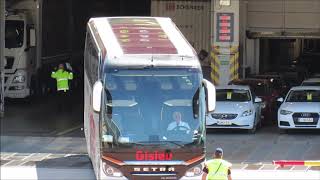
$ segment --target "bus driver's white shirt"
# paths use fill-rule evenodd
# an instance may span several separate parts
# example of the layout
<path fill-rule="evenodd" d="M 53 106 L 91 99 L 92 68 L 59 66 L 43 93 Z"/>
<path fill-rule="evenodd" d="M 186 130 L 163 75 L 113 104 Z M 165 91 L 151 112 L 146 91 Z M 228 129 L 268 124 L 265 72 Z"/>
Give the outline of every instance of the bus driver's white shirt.
<path fill-rule="evenodd" d="M 167 130 L 169 131 L 174 129 L 178 126 L 182 126 L 186 128 L 187 129 L 182 129 L 181 127 L 181 130 L 190 130 L 190 128 L 188 124 L 188 123 L 181 121 L 180 122 L 178 125 L 176 121 L 173 122 L 171 122 L 168 126 Z"/>

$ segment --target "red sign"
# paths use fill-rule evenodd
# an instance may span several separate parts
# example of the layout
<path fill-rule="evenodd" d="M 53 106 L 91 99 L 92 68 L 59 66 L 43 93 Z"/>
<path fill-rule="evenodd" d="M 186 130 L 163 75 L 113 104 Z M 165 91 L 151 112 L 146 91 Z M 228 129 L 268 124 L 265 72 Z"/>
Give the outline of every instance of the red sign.
<path fill-rule="evenodd" d="M 173 155 L 170 151 L 170 153 L 164 152 L 160 152 L 156 151 L 152 152 L 144 151 L 137 151 L 136 154 L 136 160 L 141 161 L 159 161 L 172 160 Z"/>
<path fill-rule="evenodd" d="M 176 49 L 159 24 L 156 19 L 150 18 L 122 18 L 116 19 L 117 18 L 109 20 L 111 25 L 114 33 L 115 34 L 122 49 L 125 54 L 178 54 Z"/>
<path fill-rule="evenodd" d="M 234 39 L 234 17 L 233 13 L 217 13 L 217 20 L 216 41 L 219 42 L 232 42 Z"/>

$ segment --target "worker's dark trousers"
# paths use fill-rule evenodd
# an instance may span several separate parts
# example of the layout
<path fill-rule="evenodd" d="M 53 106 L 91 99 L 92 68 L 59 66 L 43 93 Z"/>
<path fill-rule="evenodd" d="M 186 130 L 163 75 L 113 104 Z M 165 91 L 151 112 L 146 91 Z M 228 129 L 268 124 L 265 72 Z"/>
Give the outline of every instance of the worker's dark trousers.
<path fill-rule="evenodd" d="M 70 103 L 70 98 L 69 98 L 70 96 L 69 91 L 57 91 L 58 108 L 58 111 L 61 112 L 69 112 L 71 110 Z"/>

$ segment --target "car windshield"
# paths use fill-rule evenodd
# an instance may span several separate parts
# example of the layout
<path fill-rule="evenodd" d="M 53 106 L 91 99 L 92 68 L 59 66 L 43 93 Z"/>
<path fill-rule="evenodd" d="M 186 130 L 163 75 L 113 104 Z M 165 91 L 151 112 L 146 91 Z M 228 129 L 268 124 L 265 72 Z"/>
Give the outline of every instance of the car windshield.
<path fill-rule="evenodd" d="M 320 102 L 320 91 L 318 90 L 293 90 L 291 91 L 290 91 L 288 96 L 286 102 Z"/>
<path fill-rule="evenodd" d="M 17 48 L 22 47 L 23 43 L 24 35 L 24 23 L 23 21 L 11 20 L 6 20 L 5 27 L 5 48 Z"/>
<path fill-rule="evenodd" d="M 227 101 L 244 102 L 249 101 L 251 100 L 249 91 L 248 90 L 232 89 L 217 89 L 216 92 L 216 100 L 219 101 Z"/>
<path fill-rule="evenodd" d="M 267 93 L 267 85 L 265 83 L 253 81 L 235 81 L 237 82 L 233 82 L 230 84 L 241 85 L 246 85 L 250 86 L 251 90 L 258 96 L 265 96 Z"/>
<path fill-rule="evenodd" d="M 305 86 L 320 86 L 320 82 L 304 82 L 300 85 Z"/>
<path fill-rule="evenodd" d="M 106 85 L 105 89 L 104 110 L 104 114 L 103 135 L 112 135 L 114 138 L 113 146 L 128 146 L 155 143 L 163 144 L 163 141 L 175 142 L 170 144 L 176 146 L 177 144 L 182 145 L 198 142 L 204 132 L 204 119 L 199 118 L 199 106 L 199 97 L 205 94 L 200 91 L 202 73 L 195 69 L 158 69 L 152 68 L 150 69 L 136 70 L 114 69 L 107 73 L 105 79 Z"/>

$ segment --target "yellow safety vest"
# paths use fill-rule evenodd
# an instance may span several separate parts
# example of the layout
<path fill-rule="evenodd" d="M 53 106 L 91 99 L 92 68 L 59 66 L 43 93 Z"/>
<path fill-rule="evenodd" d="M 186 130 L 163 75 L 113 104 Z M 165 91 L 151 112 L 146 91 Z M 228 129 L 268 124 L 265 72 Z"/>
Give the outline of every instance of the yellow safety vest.
<path fill-rule="evenodd" d="M 231 163 L 228 162 L 222 159 L 214 159 L 206 162 L 208 170 L 209 171 L 207 176 L 207 180 L 227 180 L 228 178 L 228 170 L 231 166 Z"/>
<path fill-rule="evenodd" d="M 69 90 L 69 86 L 68 81 L 73 79 L 73 73 L 59 69 L 59 70 L 55 71 L 57 72 L 52 72 L 51 77 L 55 79 L 56 79 L 57 83 L 57 89 L 58 91 L 62 91 L 67 92 L 65 91 Z"/>

